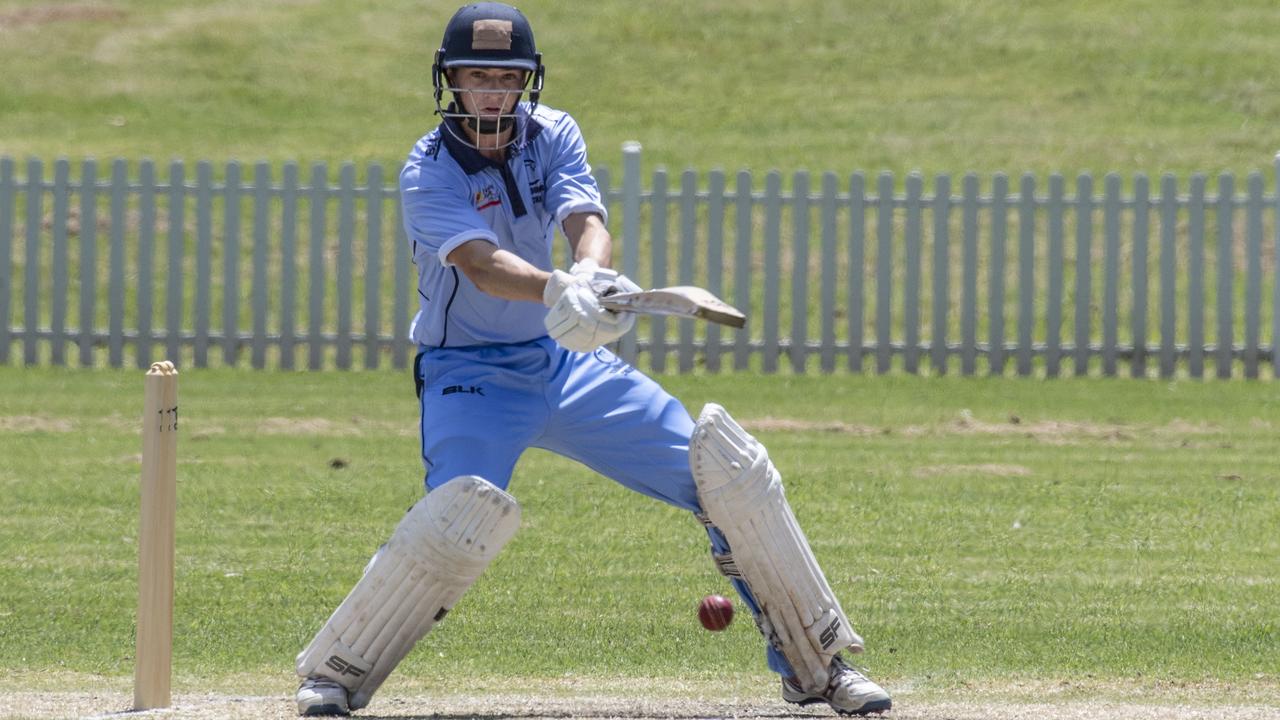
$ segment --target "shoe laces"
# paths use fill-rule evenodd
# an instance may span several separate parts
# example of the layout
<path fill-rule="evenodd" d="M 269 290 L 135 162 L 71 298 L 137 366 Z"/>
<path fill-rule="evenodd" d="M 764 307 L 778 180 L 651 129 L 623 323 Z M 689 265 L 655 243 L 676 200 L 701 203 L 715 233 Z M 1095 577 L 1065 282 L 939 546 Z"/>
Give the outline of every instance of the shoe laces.
<path fill-rule="evenodd" d="M 822 694 L 826 696 L 833 692 L 841 684 L 846 681 L 855 682 L 871 681 L 864 670 L 847 662 L 839 655 L 835 655 L 829 667 L 829 679 L 826 692 Z M 783 681 L 796 691 L 803 693 L 804 689 L 796 677 L 783 677 Z"/>
<path fill-rule="evenodd" d="M 854 681 L 868 681 L 869 679 L 864 670 L 845 661 L 841 655 L 834 655 L 831 665 L 831 679 L 829 684 L 833 687 L 843 680 L 847 678 Z"/>

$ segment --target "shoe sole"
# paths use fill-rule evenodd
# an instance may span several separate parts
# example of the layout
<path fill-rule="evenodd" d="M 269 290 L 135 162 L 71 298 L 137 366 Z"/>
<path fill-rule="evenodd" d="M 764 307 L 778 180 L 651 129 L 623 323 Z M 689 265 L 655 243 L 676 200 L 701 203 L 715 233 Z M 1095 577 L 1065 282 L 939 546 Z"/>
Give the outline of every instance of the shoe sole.
<path fill-rule="evenodd" d="M 299 715 L 303 716 L 340 716 L 345 717 L 350 715 L 349 711 L 336 704 L 324 704 L 310 707 Z"/>
<path fill-rule="evenodd" d="M 843 710 L 830 706 L 838 714 L 848 716 L 863 716 L 871 714 L 880 714 L 889 711 L 893 705 L 891 699 L 870 702 L 856 710 Z M 826 700 L 820 697 L 811 697 L 803 700 L 785 700 L 789 703 L 804 706 L 816 704 L 825 704 L 830 705 Z"/>

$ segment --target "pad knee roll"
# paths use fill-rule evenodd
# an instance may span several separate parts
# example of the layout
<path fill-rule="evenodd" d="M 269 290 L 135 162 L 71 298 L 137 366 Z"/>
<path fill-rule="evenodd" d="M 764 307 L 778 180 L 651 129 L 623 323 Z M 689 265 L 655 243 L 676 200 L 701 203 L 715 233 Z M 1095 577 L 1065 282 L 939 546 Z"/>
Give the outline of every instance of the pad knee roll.
<path fill-rule="evenodd" d="M 852 629 L 824 575 L 786 499 L 780 478 L 763 445 L 739 426 L 721 406 L 708 403 L 698 418 L 690 444 L 691 469 L 704 514 L 724 535 L 732 550 L 732 569 L 747 584 L 760 607 L 762 616 L 756 619 L 770 643 L 782 653 L 807 691 L 826 689 L 832 657 L 843 648 L 862 651 L 862 640 Z"/>
<path fill-rule="evenodd" d="M 377 552 L 362 577 L 308 647 L 297 657 L 297 673 L 302 677 L 318 675 L 331 678 L 348 689 L 352 710 L 366 706 L 371 696 L 408 652 L 457 602 L 519 528 L 520 510 L 515 498 L 478 476 L 460 476 L 436 488 L 412 507 L 401 520 L 388 543 Z"/>

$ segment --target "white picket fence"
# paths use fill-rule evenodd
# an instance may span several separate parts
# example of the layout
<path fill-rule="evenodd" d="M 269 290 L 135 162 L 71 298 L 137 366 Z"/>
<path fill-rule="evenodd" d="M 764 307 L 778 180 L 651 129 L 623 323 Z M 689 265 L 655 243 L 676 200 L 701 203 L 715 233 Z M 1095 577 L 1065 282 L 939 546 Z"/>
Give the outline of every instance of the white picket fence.
<path fill-rule="evenodd" d="M 736 331 L 686 320 L 644 319 L 617 347 L 624 358 L 655 371 L 884 372 L 1045 375 L 1117 375 L 1124 364 L 1132 376 L 1280 376 L 1280 199 L 1266 192 L 1264 174 L 1207 177 L 1079 176 L 1020 177 L 936 176 L 929 191 L 922 176 L 751 173 L 642 171 L 640 147 L 624 145 L 620 187 L 604 167 L 596 173 L 608 200 L 622 270 L 645 285 L 698 284 L 749 312 L 748 327 Z M 413 352 L 406 330 L 416 302 L 414 270 L 407 256 L 394 180 L 379 165 L 341 165 L 335 186 L 325 164 L 311 165 L 306 184 L 296 163 L 281 166 L 172 162 L 162 179 L 154 162 L 114 160 L 104 169 L 96 161 L 43 163 L 0 158 L 0 363 L 146 366 L 160 355 L 197 368 L 211 365 L 294 368 L 406 367 Z M 1280 157 L 1270 172 L 1280 181 Z"/>

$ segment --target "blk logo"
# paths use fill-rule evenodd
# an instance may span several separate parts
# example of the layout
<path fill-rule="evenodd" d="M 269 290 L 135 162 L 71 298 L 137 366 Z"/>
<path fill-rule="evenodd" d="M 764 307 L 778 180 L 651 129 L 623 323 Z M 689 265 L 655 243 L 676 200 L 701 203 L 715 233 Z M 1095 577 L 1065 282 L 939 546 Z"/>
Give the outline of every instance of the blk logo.
<path fill-rule="evenodd" d="M 479 386 L 473 386 L 453 385 L 444 388 L 441 394 L 445 396 L 453 394 L 461 393 L 484 396 L 483 388 Z"/>

